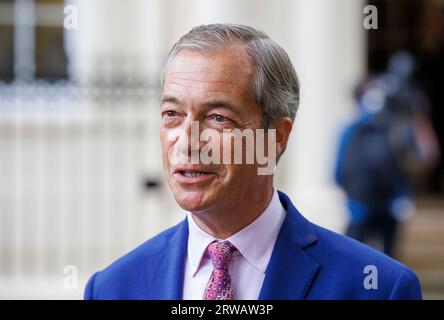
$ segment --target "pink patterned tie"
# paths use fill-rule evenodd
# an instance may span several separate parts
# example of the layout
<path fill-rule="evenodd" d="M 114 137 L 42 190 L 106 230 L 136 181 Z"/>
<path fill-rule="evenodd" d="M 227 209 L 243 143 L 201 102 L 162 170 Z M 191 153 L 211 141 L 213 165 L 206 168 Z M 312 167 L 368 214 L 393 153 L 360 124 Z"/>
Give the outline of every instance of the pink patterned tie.
<path fill-rule="evenodd" d="M 230 300 L 234 299 L 234 289 L 231 284 L 231 279 L 228 272 L 228 268 L 233 252 L 238 249 L 228 241 L 224 241 L 220 242 L 214 241 L 207 248 L 206 253 L 211 258 L 213 265 L 213 270 L 210 278 L 204 293 L 203 300 Z"/>

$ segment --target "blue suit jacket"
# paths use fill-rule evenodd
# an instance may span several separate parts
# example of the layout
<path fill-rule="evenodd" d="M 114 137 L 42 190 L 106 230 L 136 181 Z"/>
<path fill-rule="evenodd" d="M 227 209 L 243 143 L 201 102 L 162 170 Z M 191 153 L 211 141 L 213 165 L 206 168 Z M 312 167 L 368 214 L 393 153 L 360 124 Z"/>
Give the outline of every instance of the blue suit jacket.
<path fill-rule="evenodd" d="M 356 241 L 313 224 L 306 220 L 297 210 L 285 194 L 279 191 L 279 197 L 287 213 L 275 244 L 260 293 L 259 299 L 422 299 L 419 281 L 414 272 L 391 258 Z M 152 238 L 91 277 L 85 289 L 85 299 L 182 299 L 184 268 L 188 236 L 188 224 L 186 220 Z M 365 283 L 372 284 L 370 289 Z"/>

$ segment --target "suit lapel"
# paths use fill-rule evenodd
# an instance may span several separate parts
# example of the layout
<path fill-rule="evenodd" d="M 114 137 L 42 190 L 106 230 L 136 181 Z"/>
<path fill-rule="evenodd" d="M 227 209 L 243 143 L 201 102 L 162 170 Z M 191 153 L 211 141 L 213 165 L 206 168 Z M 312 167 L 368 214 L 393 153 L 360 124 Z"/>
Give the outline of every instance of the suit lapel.
<path fill-rule="evenodd" d="M 286 195 L 279 192 L 280 200 L 286 210 L 287 214 L 280 231 L 269 263 L 259 297 L 260 300 L 272 300 L 281 299 L 285 300 L 305 298 L 320 267 L 319 263 L 307 254 L 304 249 L 318 240 L 310 224 L 297 210 Z M 158 258 L 156 265 L 150 268 L 151 280 L 152 285 L 149 296 L 154 299 L 180 300 L 183 296 L 183 288 L 188 236 L 188 223 L 185 218 L 178 226 L 169 239 L 165 255 Z"/>
<path fill-rule="evenodd" d="M 168 246 L 165 251 L 165 256 L 162 257 L 156 267 L 151 270 L 152 272 L 151 277 L 153 285 L 153 292 L 151 293 L 154 299 L 177 300 L 182 299 L 183 293 L 184 271 L 186 258 L 188 235 L 188 224 L 186 218 L 178 226 L 176 230 L 172 235 L 168 242 L 169 242 Z"/>
<path fill-rule="evenodd" d="M 319 263 L 307 254 L 304 249 L 315 242 L 317 238 L 309 222 L 299 213 L 285 194 L 279 192 L 280 199 L 287 212 L 286 216 L 276 241 L 270 261 L 266 271 L 264 282 L 259 297 L 260 300 L 266 300 L 281 299 L 285 300 L 294 299 L 304 299 L 320 267 Z"/>

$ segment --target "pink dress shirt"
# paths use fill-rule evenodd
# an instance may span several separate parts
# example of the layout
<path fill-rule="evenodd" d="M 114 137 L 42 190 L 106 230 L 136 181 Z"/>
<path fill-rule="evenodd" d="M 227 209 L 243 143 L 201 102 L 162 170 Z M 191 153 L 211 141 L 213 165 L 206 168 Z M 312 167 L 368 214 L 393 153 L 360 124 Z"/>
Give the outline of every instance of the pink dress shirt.
<path fill-rule="evenodd" d="M 232 243 L 238 250 L 234 253 L 230 264 L 229 271 L 234 289 L 234 295 L 237 300 L 257 300 L 265 277 L 265 272 L 270 259 L 274 245 L 286 214 L 286 212 L 281 203 L 276 189 L 274 189 L 272 198 L 268 206 L 260 216 L 246 227 L 226 239 Z M 189 228 L 189 232 L 187 248 L 187 256 L 185 266 L 183 297 L 186 300 L 201 300 L 212 271 L 212 264 L 210 260 L 204 256 L 206 248 L 215 238 L 204 231 L 196 224 L 191 213 L 187 212 L 187 217 Z"/>

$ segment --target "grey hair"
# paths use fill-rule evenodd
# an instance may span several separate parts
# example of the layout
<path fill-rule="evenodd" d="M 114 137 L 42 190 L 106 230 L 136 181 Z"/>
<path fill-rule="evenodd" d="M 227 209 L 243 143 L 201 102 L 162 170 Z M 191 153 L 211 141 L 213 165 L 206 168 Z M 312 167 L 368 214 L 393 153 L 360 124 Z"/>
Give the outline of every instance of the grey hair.
<path fill-rule="evenodd" d="M 161 77 L 161 83 L 163 87 L 164 72 L 171 60 L 183 50 L 187 49 L 208 52 L 214 51 L 228 46 L 239 40 L 245 44 L 247 52 L 253 60 L 254 70 L 251 81 L 251 88 L 256 101 L 262 108 L 264 128 L 270 128 L 274 121 L 287 117 L 294 121 L 299 103 L 299 83 L 297 75 L 288 55 L 283 48 L 271 39 L 263 32 L 248 26 L 235 24 L 210 24 L 195 27 L 176 42 L 169 53 L 167 62 Z"/>

